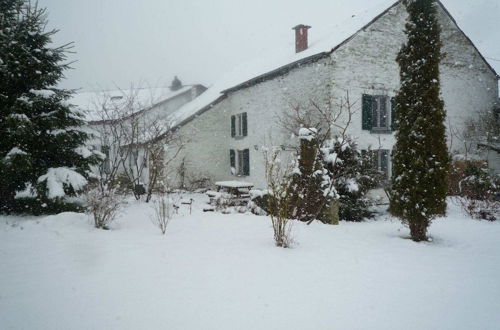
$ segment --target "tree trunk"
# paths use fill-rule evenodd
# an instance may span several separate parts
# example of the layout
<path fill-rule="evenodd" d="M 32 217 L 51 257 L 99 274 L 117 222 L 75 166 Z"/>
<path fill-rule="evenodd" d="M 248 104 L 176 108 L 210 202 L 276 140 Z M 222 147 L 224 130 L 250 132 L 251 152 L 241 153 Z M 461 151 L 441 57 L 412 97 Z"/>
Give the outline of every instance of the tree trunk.
<path fill-rule="evenodd" d="M 428 240 L 427 235 L 427 229 L 429 222 L 427 219 L 421 219 L 418 221 L 412 221 L 409 223 L 411 239 L 416 242 L 426 241 Z"/>

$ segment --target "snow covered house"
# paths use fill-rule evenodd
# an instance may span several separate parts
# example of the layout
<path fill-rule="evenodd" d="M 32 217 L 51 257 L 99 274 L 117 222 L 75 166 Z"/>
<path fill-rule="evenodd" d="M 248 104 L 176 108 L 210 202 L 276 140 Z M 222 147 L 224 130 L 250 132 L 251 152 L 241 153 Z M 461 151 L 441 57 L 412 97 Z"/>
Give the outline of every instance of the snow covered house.
<path fill-rule="evenodd" d="M 399 67 L 395 58 L 406 38 L 404 31 L 407 15 L 406 9 L 402 1 L 382 1 L 377 8 L 354 15 L 325 33 L 326 37 L 308 44 L 308 26 L 302 25 L 296 26 L 296 52 L 278 54 L 274 61 L 272 56 L 267 56 L 261 60 L 242 66 L 216 83 L 197 99 L 183 106 L 172 116 L 176 118 L 176 129 L 191 137 L 192 141 L 177 159 L 180 175 L 172 180 L 186 184 L 190 182 L 204 179 L 212 181 L 227 180 L 241 180 L 253 182 L 258 187 L 265 187 L 264 162 L 261 149 L 265 145 L 285 145 L 290 142 L 290 135 L 280 131 L 277 122 L 280 114 L 296 102 L 321 101 L 335 100 L 345 96 L 348 92 L 355 109 L 349 128 L 349 134 L 357 139 L 360 149 L 377 149 L 376 166 L 390 177 L 391 169 L 390 154 L 395 141 L 391 124 L 392 118 L 391 99 L 399 89 Z M 447 114 L 448 137 L 451 151 L 460 154 L 462 146 L 453 138 L 453 132 L 462 132 L 466 120 L 483 111 L 492 109 L 498 97 L 498 82 L 499 76 L 457 24 L 442 2 L 438 1 L 438 13 L 442 31 L 443 50 L 445 56 L 441 64 L 441 88 Z"/>
<path fill-rule="evenodd" d="M 95 137 L 88 142 L 88 149 L 100 151 L 107 157 L 100 168 L 94 171 L 109 172 L 112 166 L 120 166 L 122 171 L 125 165 L 129 171 L 134 171 L 134 177 L 138 178 L 138 183 L 147 184 L 149 180 L 148 160 L 143 148 L 139 146 L 133 148 L 124 162 L 118 161 L 117 153 L 119 148 L 127 144 L 143 142 L 156 137 L 169 128 L 169 117 L 184 105 L 190 102 L 203 93 L 207 88 L 200 84 L 190 85 L 183 85 L 176 76 L 170 87 L 150 88 L 135 88 L 93 92 L 84 92 L 76 94 L 71 102 L 79 108 L 85 115 L 89 132 Z M 121 133 L 111 133 L 112 129 L 120 126 Z M 159 127 L 160 124 L 167 127 Z M 124 135 L 123 129 L 127 131 Z"/>

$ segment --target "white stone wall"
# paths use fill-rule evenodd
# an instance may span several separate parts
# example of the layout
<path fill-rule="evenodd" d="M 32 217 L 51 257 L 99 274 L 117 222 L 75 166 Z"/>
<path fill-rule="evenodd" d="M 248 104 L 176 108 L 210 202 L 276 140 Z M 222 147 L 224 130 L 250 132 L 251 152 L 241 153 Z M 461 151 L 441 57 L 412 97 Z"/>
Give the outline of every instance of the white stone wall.
<path fill-rule="evenodd" d="M 365 30 L 358 33 L 355 37 L 332 54 L 333 72 L 333 97 L 341 97 L 348 90 L 352 100 L 356 103 L 354 116 L 348 132 L 357 138 L 361 149 L 391 149 L 395 142 L 393 134 L 378 134 L 361 129 L 361 95 L 365 94 L 394 96 L 399 86 L 399 66 L 395 60 L 398 52 L 406 39 L 404 29 L 407 13 L 404 5 L 397 5 Z M 492 109 L 498 94 L 497 78 L 464 35 L 448 15 L 439 6 L 439 18 L 442 29 L 442 37 L 444 58 L 441 67 L 441 90 L 447 114 L 448 141 L 452 152 L 463 153 L 464 145 L 458 141 L 462 133 L 466 120 L 477 115 L 481 111 Z"/>
<path fill-rule="evenodd" d="M 290 144 L 290 136 L 284 136 L 276 120 L 283 111 L 296 102 L 306 102 L 311 99 L 317 102 L 330 98 L 334 103 L 348 94 L 354 113 L 348 132 L 357 139 L 360 149 L 392 149 L 394 142 L 394 133 L 373 133 L 361 128 L 361 94 L 394 96 L 399 86 L 399 68 L 395 58 L 406 39 L 404 29 L 407 13 L 402 4 L 394 7 L 365 30 L 358 33 L 348 42 L 337 49 L 330 57 L 311 64 L 304 65 L 278 77 L 231 93 L 221 102 L 180 129 L 182 133 L 193 138 L 193 142 L 188 146 L 182 156 L 188 160 L 187 173 L 204 175 L 213 180 L 239 180 L 250 181 L 260 188 L 265 187 L 264 168 L 261 146 Z M 442 96 L 448 116 L 448 125 L 461 131 L 465 120 L 478 112 L 492 107 L 498 94 L 497 78 L 463 34 L 457 28 L 454 22 L 439 7 L 439 17 L 442 27 L 443 50 L 446 54 L 441 70 Z M 229 163 L 229 149 L 250 149 L 250 177 L 235 177 L 231 175 Z M 231 138 L 230 116 L 247 111 L 248 121 L 248 136 L 240 139 Z M 460 146 L 453 144 L 452 148 L 460 153 Z"/>
<path fill-rule="evenodd" d="M 229 94 L 227 98 L 180 129 L 180 135 L 193 139 L 177 159 L 176 167 L 185 156 L 188 176 L 195 177 L 197 175 L 209 177 L 212 181 L 231 180 L 250 181 L 260 188 L 265 188 L 264 161 L 262 150 L 262 146 L 277 146 L 291 143 L 289 137 L 277 122 L 281 113 L 297 102 L 306 102 L 311 99 L 316 101 L 328 99 L 331 88 L 329 81 L 330 77 L 328 66 L 331 61 L 327 58 L 292 71 L 277 78 Z M 230 161 L 230 149 L 238 150 L 249 149 L 250 153 L 250 176 L 235 176 L 231 174 Z M 231 137 L 231 116 L 247 111 L 248 136 L 239 138 Z M 177 177 L 173 182 L 179 182 Z"/>

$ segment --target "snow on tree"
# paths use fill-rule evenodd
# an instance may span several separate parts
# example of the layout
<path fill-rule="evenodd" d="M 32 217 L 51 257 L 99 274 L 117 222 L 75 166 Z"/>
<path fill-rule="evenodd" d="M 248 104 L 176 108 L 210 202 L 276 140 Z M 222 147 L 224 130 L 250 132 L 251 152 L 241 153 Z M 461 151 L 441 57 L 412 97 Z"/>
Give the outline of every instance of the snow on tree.
<path fill-rule="evenodd" d="M 332 184 L 338 196 L 339 204 L 339 216 L 341 220 L 352 221 L 360 221 L 373 215 L 369 208 L 373 202 L 365 196 L 369 190 L 378 187 L 382 181 L 381 175 L 372 165 L 372 161 L 370 153 L 363 154 L 359 152 L 357 144 L 352 138 L 347 136 L 326 140 L 321 147 L 321 151 L 323 155 L 324 165 L 330 175 Z"/>
<path fill-rule="evenodd" d="M 437 18 L 437 4 L 435 0 L 409 0 L 405 2 L 409 16 L 405 31 L 408 38 L 407 42 L 400 51 L 397 58 L 400 68 L 401 87 L 396 97 L 396 121 L 397 127 L 395 148 L 393 158 L 392 184 L 390 210 L 409 226 L 412 240 L 417 241 L 427 240 L 427 229 L 432 219 L 439 215 L 444 215 L 446 211 L 447 181 L 450 159 L 447 148 L 444 120 L 446 115 L 443 102 L 440 97 L 439 65 L 442 56 L 441 51 L 440 28 Z"/>
<path fill-rule="evenodd" d="M 17 212 L 46 213 L 69 209 L 75 206 L 65 200 L 65 196 L 74 196 L 84 185 L 88 176 L 89 166 L 98 162 L 97 156 L 84 148 L 83 144 L 88 137 L 79 127 L 83 124 L 82 115 L 71 108 L 67 101 L 72 91 L 57 88 L 57 84 L 63 77 L 64 71 L 70 67 L 64 63 L 69 46 L 51 47 L 51 39 L 56 30 L 44 31 L 47 23 L 45 9 L 41 9 L 27 0 L 8 0 L 0 2 L 0 196 L 0 212 Z M 31 191 L 30 198 L 16 199 L 16 195 L 30 187 Z"/>
<path fill-rule="evenodd" d="M 325 211 L 325 206 L 330 204 L 337 198 L 337 194 L 331 180 L 330 176 L 323 160 L 323 156 L 320 150 L 318 142 L 317 130 L 313 127 L 309 128 L 302 128 L 299 130 L 300 148 L 300 152 L 298 156 L 297 166 L 294 170 L 291 179 L 292 183 L 290 187 L 292 191 L 289 205 L 293 209 L 289 212 L 291 217 L 303 221 L 310 221 L 316 219 L 320 219 L 326 222 L 330 222 Z"/>

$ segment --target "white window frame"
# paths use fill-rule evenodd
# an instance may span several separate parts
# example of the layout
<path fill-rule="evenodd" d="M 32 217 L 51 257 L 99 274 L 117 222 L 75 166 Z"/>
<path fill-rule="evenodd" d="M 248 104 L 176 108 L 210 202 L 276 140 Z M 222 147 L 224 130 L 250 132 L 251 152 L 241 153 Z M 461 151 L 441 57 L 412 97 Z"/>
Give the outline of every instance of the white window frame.
<path fill-rule="evenodd" d="M 373 95 L 372 114 L 372 130 L 375 131 L 379 130 L 380 131 L 385 131 L 390 130 L 391 124 L 391 109 L 390 98 L 386 95 Z M 385 126 L 381 126 L 380 123 L 382 118 L 381 117 L 380 106 L 383 101 L 385 104 L 385 122 L 386 120 Z"/>
<path fill-rule="evenodd" d="M 239 176 L 243 176 L 244 160 L 244 150 L 236 150 L 235 159 L 236 171 L 236 175 Z"/>
<path fill-rule="evenodd" d="M 235 116 L 235 137 L 243 137 L 243 113 L 241 113 L 236 115 Z"/>

